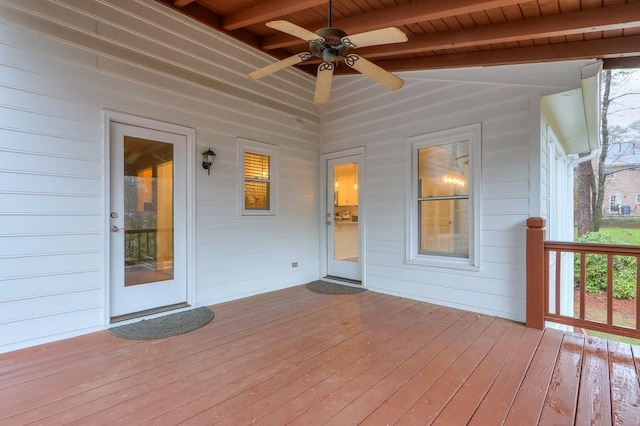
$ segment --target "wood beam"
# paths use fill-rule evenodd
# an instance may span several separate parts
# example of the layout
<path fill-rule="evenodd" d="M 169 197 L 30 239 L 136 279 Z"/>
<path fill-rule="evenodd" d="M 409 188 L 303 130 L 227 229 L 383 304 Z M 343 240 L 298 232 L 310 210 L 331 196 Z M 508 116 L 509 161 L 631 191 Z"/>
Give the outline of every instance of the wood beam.
<path fill-rule="evenodd" d="M 429 56 L 416 58 L 376 61 L 377 65 L 389 71 L 409 71 L 433 69 L 505 65 L 571 60 L 634 57 L 640 57 L 640 35 L 636 36 L 622 37 L 537 46 L 503 49 L 460 54 Z M 334 74 L 351 74 L 355 73 L 348 67 L 338 67 Z"/>
<path fill-rule="evenodd" d="M 194 1 L 195 0 L 174 0 L 173 3 L 174 6 L 180 8 L 184 7 L 188 5 Z"/>
<path fill-rule="evenodd" d="M 604 59 L 603 64 L 603 69 L 631 69 L 640 68 L 640 56 L 633 57 L 607 58 Z"/>
<path fill-rule="evenodd" d="M 434 2 L 433 0 L 422 0 L 422 1 L 405 4 L 358 15 L 348 18 L 339 20 L 336 25 L 348 33 L 352 34 L 381 28 L 389 26 L 398 26 L 421 22 L 491 9 L 519 4 L 525 2 L 521 0 L 451 0 Z M 298 45 L 301 41 L 287 35 L 277 34 L 265 38 L 262 44 L 263 48 L 267 50 Z M 320 22 L 311 26 L 310 30 L 314 31 L 319 28 L 326 26 L 325 22 Z"/>
<path fill-rule="evenodd" d="M 358 51 L 359 55 L 369 58 L 375 58 L 393 55 L 402 55 L 420 53 L 431 51 L 511 42 L 543 38 L 612 30 L 619 30 L 640 26 L 640 3 L 630 3 L 607 7 L 555 15 L 527 20 L 474 28 L 467 30 L 435 33 L 423 36 L 411 38 L 408 42 L 362 49 Z"/>
<path fill-rule="evenodd" d="M 357 50 L 358 54 L 369 59 L 373 59 L 399 55 L 418 54 L 432 51 L 510 42 L 565 35 L 586 33 L 617 29 L 621 29 L 640 26 L 640 3 L 631 3 L 602 8 L 556 15 L 528 20 L 480 27 L 467 30 L 444 32 L 411 38 L 408 42 L 361 49 Z M 315 64 L 320 63 L 321 59 L 312 59 L 307 64 Z"/>
<path fill-rule="evenodd" d="M 268 21 L 303 10 L 317 6 L 326 4 L 328 0 L 270 0 L 225 16 L 222 23 L 224 30 L 233 30 L 250 25 Z"/>

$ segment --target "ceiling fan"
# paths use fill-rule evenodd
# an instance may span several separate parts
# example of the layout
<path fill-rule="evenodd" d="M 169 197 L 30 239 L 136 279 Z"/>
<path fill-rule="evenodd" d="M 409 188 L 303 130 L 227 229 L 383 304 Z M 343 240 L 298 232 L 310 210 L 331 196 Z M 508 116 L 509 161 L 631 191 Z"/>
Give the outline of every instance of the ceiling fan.
<path fill-rule="evenodd" d="M 339 59 L 347 65 L 391 90 L 396 90 L 403 86 L 404 81 L 380 67 L 358 55 L 350 53 L 351 49 L 378 45 L 407 42 L 407 35 L 395 27 L 391 27 L 350 35 L 338 28 L 332 27 L 332 2 L 329 0 L 328 21 L 328 27 L 312 32 L 288 21 L 280 20 L 268 22 L 267 26 L 309 42 L 309 52 L 302 52 L 253 72 L 248 75 L 253 80 L 259 79 L 285 68 L 305 61 L 314 56 L 324 60 L 318 67 L 314 99 L 314 104 L 325 104 L 329 100 L 333 73 Z"/>

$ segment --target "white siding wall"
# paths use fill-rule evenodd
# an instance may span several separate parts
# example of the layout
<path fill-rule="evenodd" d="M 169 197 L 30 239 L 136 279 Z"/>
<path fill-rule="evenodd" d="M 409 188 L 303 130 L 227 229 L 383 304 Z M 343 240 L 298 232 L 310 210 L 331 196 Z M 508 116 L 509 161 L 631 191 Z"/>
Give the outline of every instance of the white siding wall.
<path fill-rule="evenodd" d="M 41 0 L 4 0 L 0 6 L 0 239 L 0 352 L 100 329 L 105 325 L 105 252 L 107 192 L 103 159 L 108 146 L 103 142 L 102 113 L 104 108 L 196 128 L 196 161 L 191 172 L 196 174 L 196 304 L 204 305 L 303 283 L 318 278 L 318 202 L 319 116 L 312 100 L 313 80 L 301 73 L 286 71 L 261 83 L 248 80 L 245 74 L 273 60 L 248 50 L 234 41 L 212 32 L 151 0 L 63 0 L 56 2 Z M 268 218 L 237 218 L 236 145 L 237 136 L 280 146 L 280 215 Z M 202 152 L 210 147 L 218 154 L 210 177 L 199 165 Z M 291 268 L 291 261 L 298 261 L 298 269 Z"/>
<path fill-rule="evenodd" d="M 103 140 L 102 110 L 108 109 L 190 127 L 196 129 L 196 163 L 191 171 L 196 177 L 196 301 L 201 306 L 311 281 L 319 276 L 319 155 L 366 145 L 366 222 L 365 283 L 369 289 L 516 319 L 524 320 L 524 225 L 527 217 L 545 213 L 545 164 L 541 164 L 539 96 L 575 87 L 580 64 L 530 66 L 404 74 L 408 84 L 402 90 L 390 93 L 361 77 L 336 77 L 331 102 L 320 111 L 313 105 L 313 79 L 297 71 L 284 70 L 258 83 L 246 79 L 246 73 L 273 61 L 150 0 L 3 0 L 0 4 L 0 288 L 0 352 L 105 328 L 107 207 L 108 193 L 104 160 L 108 147 Z M 411 266 L 405 265 L 406 203 L 409 164 L 406 143 L 408 137 L 482 122 L 481 272 Z M 237 218 L 236 138 L 240 137 L 280 146 L 279 215 L 275 217 Z M 200 154 L 210 147 L 218 154 L 210 177 L 199 166 Z"/>
<path fill-rule="evenodd" d="M 546 203 L 546 183 L 540 181 L 547 165 L 541 164 L 540 131 L 540 97 L 565 85 L 580 84 L 577 64 L 559 65 L 493 68 L 489 73 L 486 69 L 404 73 L 405 85 L 400 91 L 390 93 L 364 78 L 341 77 L 334 84 L 334 97 L 323 112 L 322 137 L 322 154 L 359 146 L 366 146 L 366 208 L 366 267 L 365 283 L 368 289 L 523 321 L 525 317 L 525 225 L 528 216 L 539 216 Z M 481 243 L 481 268 L 480 272 L 408 265 L 405 261 L 407 187 L 411 168 L 406 139 L 413 136 L 474 124 L 482 123 L 482 188 L 480 233 Z"/>

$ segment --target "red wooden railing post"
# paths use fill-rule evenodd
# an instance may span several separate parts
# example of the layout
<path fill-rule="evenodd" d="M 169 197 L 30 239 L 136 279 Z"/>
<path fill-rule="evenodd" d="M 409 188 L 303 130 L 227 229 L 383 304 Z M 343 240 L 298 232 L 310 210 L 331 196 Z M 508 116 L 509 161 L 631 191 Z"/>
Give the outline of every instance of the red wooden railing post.
<path fill-rule="evenodd" d="M 545 219 L 538 217 L 530 217 L 527 221 L 526 252 L 526 325 L 533 328 L 544 329 L 544 275 L 546 272 L 544 269 L 544 259 Z"/>

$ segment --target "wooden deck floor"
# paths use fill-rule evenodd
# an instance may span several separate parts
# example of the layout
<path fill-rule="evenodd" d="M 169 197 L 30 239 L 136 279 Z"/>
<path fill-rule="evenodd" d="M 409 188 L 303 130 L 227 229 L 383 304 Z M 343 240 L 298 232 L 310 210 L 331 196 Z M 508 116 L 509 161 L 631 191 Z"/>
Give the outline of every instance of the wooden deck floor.
<path fill-rule="evenodd" d="M 209 325 L 184 335 L 153 341 L 122 340 L 103 332 L 0 355 L 0 424 L 122 424 L 195 425 L 228 424 L 304 425 L 471 424 L 477 425 L 580 424 L 638 424 L 640 417 L 640 348 L 553 330 L 542 332 L 509 321 L 371 292 L 342 296 L 317 294 L 302 286 L 215 306 L 216 319 Z"/>

